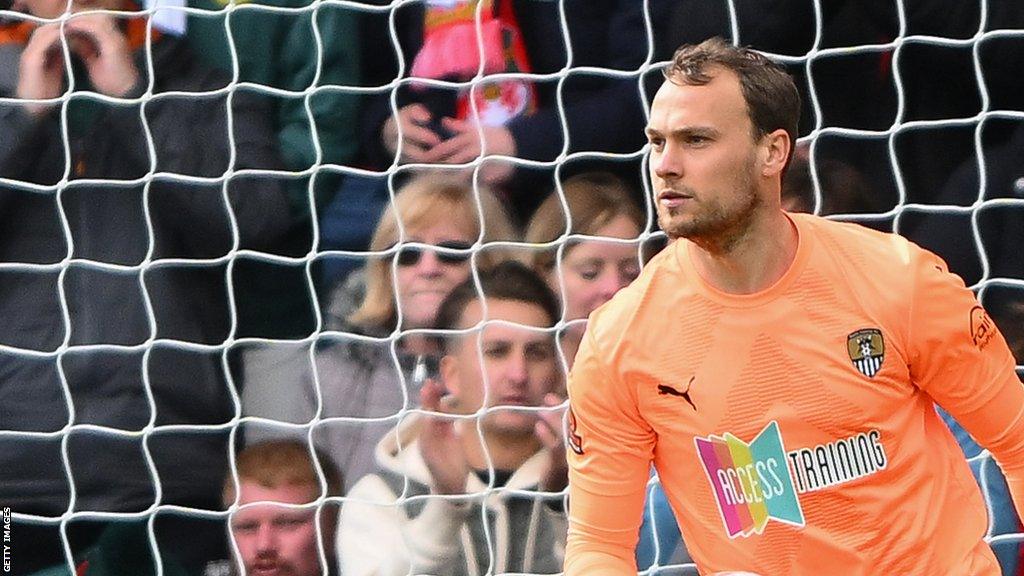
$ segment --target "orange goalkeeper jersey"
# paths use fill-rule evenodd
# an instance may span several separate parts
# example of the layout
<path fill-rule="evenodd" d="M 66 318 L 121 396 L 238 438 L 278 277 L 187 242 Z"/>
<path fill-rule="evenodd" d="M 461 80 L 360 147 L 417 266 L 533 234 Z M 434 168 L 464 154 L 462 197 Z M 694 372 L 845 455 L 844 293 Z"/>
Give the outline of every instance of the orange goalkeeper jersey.
<path fill-rule="evenodd" d="M 939 258 L 900 237 L 807 215 L 791 214 L 800 236 L 797 254 L 789 270 L 774 286 L 754 295 L 731 295 L 715 290 L 694 272 L 688 241 L 675 241 L 646 267 L 640 278 L 593 314 L 570 377 L 570 527 L 565 571 L 569 575 L 625 574 L 631 570 L 650 462 L 655 463 L 688 549 L 703 573 L 741 569 L 764 575 L 874 575 L 997 576 L 1000 570 L 986 542 L 987 519 L 985 505 L 954 438 L 935 412 L 933 402 L 945 407 L 1002 465 L 1018 508 L 1024 503 L 1024 392 L 1005 341 L 973 295 Z"/>

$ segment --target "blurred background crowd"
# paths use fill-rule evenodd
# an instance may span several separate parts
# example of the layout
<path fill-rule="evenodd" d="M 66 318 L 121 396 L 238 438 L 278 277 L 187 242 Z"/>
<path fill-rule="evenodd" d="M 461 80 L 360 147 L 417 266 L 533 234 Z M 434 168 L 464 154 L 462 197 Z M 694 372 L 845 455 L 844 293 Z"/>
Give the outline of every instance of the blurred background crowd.
<path fill-rule="evenodd" d="M 12 0 L 0 28 L 0 430 L 33 434 L 0 434 L 0 502 L 19 514 L 51 518 L 70 512 L 119 513 L 118 520 L 86 515 L 62 524 L 18 520 L 16 573 L 30 573 L 71 560 L 78 574 L 156 574 L 149 529 L 168 574 L 232 574 L 232 550 L 252 574 L 325 572 L 355 574 L 558 572 L 565 473 L 560 421 L 564 380 L 589 313 L 634 279 L 666 240 L 657 232 L 643 174 L 645 106 L 663 78 L 658 67 L 680 45 L 718 35 L 772 54 L 796 77 L 804 103 L 800 141 L 783 191 L 788 209 L 834 216 L 903 235 L 941 255 L 979 295 L 1019 358 L 1024 358 L 1024 10 L 1013 2 L 970 3 L 951 0 L 781 0 L 738 4 L 715 0 L 427 0 L 390 4 L 384 0 L 312 4 L 305 0 L 186 0 L 149 13 L 133 0 Z M 685 559 L 685 551 L 651 513 L 639 549 L 640 566 Z M 974 465 L 993 501 L 993 533 L 1021 531 L 993 462 Z M 347 493 L 351 507 L 243 509 L 228 521 L 221 512 L 234 503 L 274 500 L 296 505 Z M 463 417 L 487 409 L 479 429 L 408 412 L 421 406 Z M 485 318 L 534 327 L 505 333 L 497 323 L 468 338 L 463 334 Z M 1007 574 L 1017 573 L 1017 542 L 996 548 Z M 961 434 L 967 456 L 979 451 Z"/>

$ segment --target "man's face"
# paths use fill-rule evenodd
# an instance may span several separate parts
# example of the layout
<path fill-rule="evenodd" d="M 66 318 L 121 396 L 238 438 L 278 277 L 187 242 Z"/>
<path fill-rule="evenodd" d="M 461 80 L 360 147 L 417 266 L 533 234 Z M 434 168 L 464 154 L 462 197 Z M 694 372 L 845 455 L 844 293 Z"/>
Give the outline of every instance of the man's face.
<path fill-rule="evenodd" d="M 742 234 L 760 202 L 755 187 L 756 168 L 759 146 L 754 140 L 753 128 L 737 75 L 728 70 L 714 67 L 708 71 L 712 81 L 702 86 L 679 85 L 667 80 L 658 91 L 652 105 L 650 121 L 646 131 L 651 147 L 649 165 L 659 223 L 670 238 L 686 237 L 697 242 L 704 240 L 729 241 L 734 236 Z"/>
<path fill-rule="evenodd" d="M 528 327 L 545 328 L 553 323 L 541 307 L 535 304 L 511 300 L 488 299 L 488 319 L 523 325 L 487 324 L 481 333 L 462 337 L 441 363 L 445 383 L 453 394 L 461 411 L 472 412 L 483 406 L 501 406 L 540 407 L 545 394 L 555 390 L 561 376 L 553 334 Z M 488 413 L 482 422 L 485 430 L 502 434 L 519 435 L 533 434 L 536 417 L 535 412 L 512 410 L 496 410 Z M 465 329 L 473 326 L 483 318 L 483 308 L 477 299 L 470 303 L 463 312 L 459 328 Z M 482 345 L 482 360 L 478 347 Z"/>
<path fill-rule="evenodd" d="M 231 529 L 245 568 L 245 576 L 317 576 L 321 574 L 317 544 L 315 508 L 300 509 L 288 508 L 275 504 L 261 504 L 256 506 L 240 509 L 231 520 Z M 240 483 L 239 505 L 260 501 L 268 501 L 289 504 L 306 504 L 316 499 L 316 490 L 308 486 L 285 486 L 274 488 L 267 488 L 243 479 Z M 332 542 L 332 536 L 325 531 L 325 544 Z"/>

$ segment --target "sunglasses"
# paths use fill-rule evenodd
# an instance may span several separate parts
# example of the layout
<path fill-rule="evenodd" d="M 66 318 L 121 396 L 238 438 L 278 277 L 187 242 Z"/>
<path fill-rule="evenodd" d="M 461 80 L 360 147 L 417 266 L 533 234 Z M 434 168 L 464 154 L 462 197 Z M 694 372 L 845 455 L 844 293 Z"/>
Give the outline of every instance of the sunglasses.
<path fill-rule="evenodd" d="M 471 255 L 467 251 L 471 249 L 472 245 L 466 242 L 454 241 L 446 241 L 435 245 L 439 248 L 447 250 L 456 250 L 462 252 L 454 252 L 440 251 L 429 248 L 411 246 L 402 249 L 398 252 L 397 259 L 397 264 L 402 267 L 416 266 L 426 250 L 435 253 L 436 257 L 441 264 L 454 266 L 462 264 L 469 260 Z"/>

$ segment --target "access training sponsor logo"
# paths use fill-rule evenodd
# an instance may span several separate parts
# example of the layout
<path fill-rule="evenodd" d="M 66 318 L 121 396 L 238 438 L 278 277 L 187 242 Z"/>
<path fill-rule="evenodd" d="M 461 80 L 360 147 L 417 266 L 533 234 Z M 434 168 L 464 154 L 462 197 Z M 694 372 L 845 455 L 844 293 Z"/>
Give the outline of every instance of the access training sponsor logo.
<path fill-rule="evenodd" d="M 773 420 L 749 444 L 730 434 L 695 439 L 696 448 L 706 475 L 714 493 L 727 534 L 731 538 L 762 534 L 770 519 L 801 528 L 805 524 L 799 494 L 825 489 L 873 474 L 887 467 L 887 459 L 878 430 L 873 430 L 809 448 L 802 448 L 787 452 L 784 447 L 779 425 Z"/>

